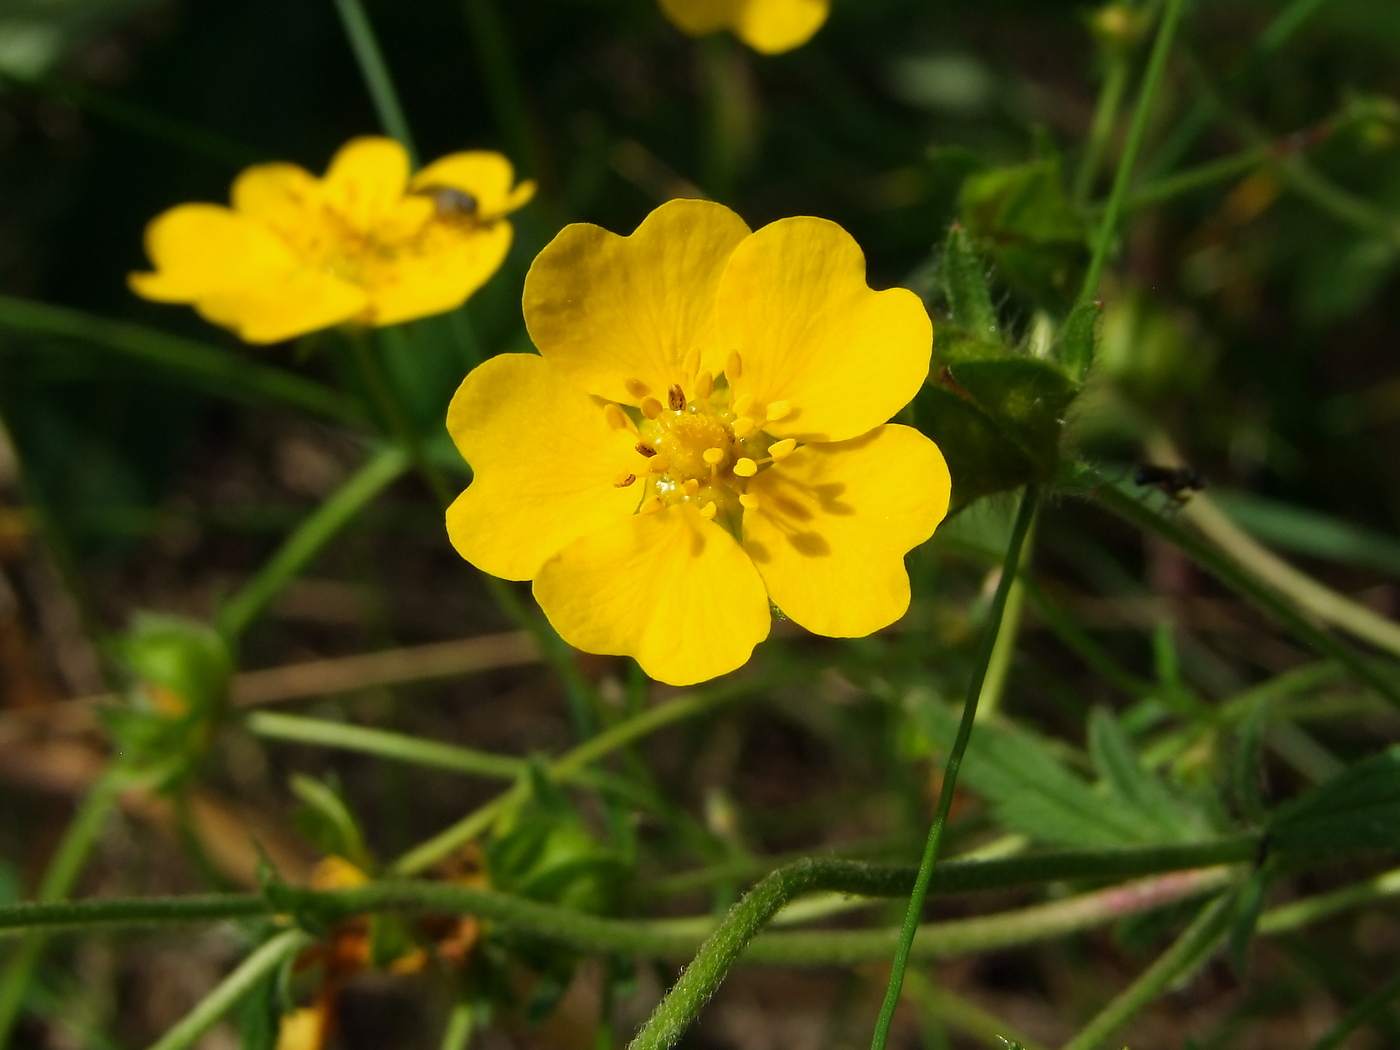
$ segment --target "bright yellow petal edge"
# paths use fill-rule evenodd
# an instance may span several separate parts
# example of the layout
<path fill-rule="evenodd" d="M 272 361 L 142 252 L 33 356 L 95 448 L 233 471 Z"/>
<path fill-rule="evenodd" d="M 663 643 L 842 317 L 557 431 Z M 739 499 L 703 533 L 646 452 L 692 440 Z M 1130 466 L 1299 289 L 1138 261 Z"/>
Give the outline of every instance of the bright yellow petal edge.
<path fill-rule="evenodd" d="M 689 35 L 699 37 L 727 28 L 755 51 L 771 55 L 791 50 L 804 44 L 821 28 L 829 14 L 829 0 L 659 0 L 661 10 L 672 23 Z"/>
<path fill-rule="evenodd" d="M 249 167 L 234 182 L 231 205 L 182 204 L 156 217 L 146 228 L 146 249 L 155 270 L 129 276 L 132 291 L 154 301 L 191 304 L 205 318 L 230 329 L 250 343 L 273 343 L 346 321 L 383 326 L 443 312 L 459 306 L 498 270 L 511 245 L 512 229 L 505 216 L 531 199 L 533 183 L 514 184 L 512 165 L 501 155 L 478 151 L 449 155 L 410 177 L 408 155 L 396 141 L 362 136 L 341 147 L 320 180 L 294 164 L 276 163 Z"/>

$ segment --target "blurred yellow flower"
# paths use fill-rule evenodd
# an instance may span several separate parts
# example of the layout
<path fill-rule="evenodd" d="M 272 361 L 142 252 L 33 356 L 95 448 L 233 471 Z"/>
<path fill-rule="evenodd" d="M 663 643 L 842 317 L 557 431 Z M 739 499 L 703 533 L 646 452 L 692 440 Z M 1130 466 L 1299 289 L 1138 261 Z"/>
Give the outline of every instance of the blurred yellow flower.
<path fill-rule="evenodd" d="M 467 151 L 444 157 L 411 176 L 406 151 L 393 139 L 363 136 L 340 148 L 322 179 L 291 163 L 267 163 L 246 169 L 232 184 L 232 207 L 202 203 L 180 204 L 149 223 L 144 241 L 155 271 L 130 275 L 134 292 L 155 301 L 192 304 L 201 315 L 252 343 L 272 343 L 346 321 L 375 325 L 391 324 L 452 310 L 489 279 L 502 263 L 511 243 L 512 226 L 503 218 L 531 198 L 533 183 L 515 185 L 512 166 L 501 154 Z"/>
<path fill-rule="evenodd" d="M 830 0 L 660 0 L 660 6 L 667 17 L 684 32 L 693 36 L 702 36 L 727 28 L 754 50 L 767 54 L 774 54 L 794 49 L 809 40 L 824 23 L 829 13 Z"/>
<path fill-rule="evenodd" d="M 588 652 L 634 656 L 652 677 L 677 685 L 701 681 L 740 667 L 770 629 L 769 599 L 791 619 L 818 634 L 863 637 L 903 615 L 911 594 L 902 556 L 930 536 L 947 511 L 951 477 L 936 445 L 915 429 L 885 422 L 914 396 L 928 373 L 933 332 L 919 298 L 903 288 L 874 292 L 866 284 L 864 254 L 841 226 L 813 217 L 788 218 L 752 232 L 733 211 L 711 202 L 677 199 L 658 208 L 627 238 L 588 224 L 569 225 L 536 257 L 525 283 L 523 313 L 540 356 L 505 353 L 469 373 L 449 408 L 448 426 L 475 479 L 448 511 L 448 531 L 459 554 L 488 573 L 514 580 L 532 579 L 536 599 L 565 641 Z"/>

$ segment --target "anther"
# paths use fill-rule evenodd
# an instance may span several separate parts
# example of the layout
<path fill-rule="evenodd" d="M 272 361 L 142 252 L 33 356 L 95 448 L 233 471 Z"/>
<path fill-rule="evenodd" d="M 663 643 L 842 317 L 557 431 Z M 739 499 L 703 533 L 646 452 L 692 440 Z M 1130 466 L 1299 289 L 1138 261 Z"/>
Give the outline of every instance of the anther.
<path fill-rule="evenodd" d="M 702 454 L 704 461 L 712 465 L 716 465 L 722 462 L 725 457 L 725 453 L 723 449 L 718 447 L 714 447 L 705 450 Z"/>
<path fill-rule="evenodd" d="M 756 509 L 759 505 L 759 500 L 757 496 L 749 493 L 741 493 L 738 498 L 741 505 L 747 509 Z"/>
<path fill-rule="evenodd" d="M 768 448 L 768 453 L 773 460 L 780 460 L 785 458 L 795 450 L 797 442 L 794 438 L 789 438 L 776 442 Z"/>
<path fill-rule="evenodd" d="M 783 401 L 771 402 L 768 406 L 766 415 L 768 420 L 773 421 L 779 420 L 787 416 L 791 412 L 792 408 L 790 401 Z"/>
<path fill-rule="evenodd" d="M 707 519 L 712 519 L 716 516 L 717 510 L 717 505 L 714 501 L 710 501 L 700 508 L 699 512 L 701 516 Z"/>
<path fill-rule="evenodd" d="M 650 387 L 638 378 L 631 378 L 625 381 L 624 386 L 634 398 L 640 399 L 650 393 Z"/>
<path fill-rule="evenodd" d="M 686 399 L 682 388 L 677 384 L 672 384 L 668 391 L 668 398 L 669 406 L 672 411 L 679 412 L 684 411 L 686 407 Z"/>
<path fill-rule="evenodd" d="M 742 359 L 737 351 L 730 351 L 727 357 L 725 369 L 725 374 L 731 383 L 742 375 Z"/>
<path fill-rule="evenodd" d="M 639 442 L 635 447 L 635 451 L 645 457 L 650 458 L 657 455 L 657 450 L 649 446 L 643 442 Z"/>
<path fill-rule="evenodd" d="M 658 399 L 649 396 L 642 399 L 640 407 L 643 414 L 650 419 L 656 419 L 664 409 Z"/>
<path fill-rule="evenodd" d="M 713 391 L 713 377 L 709 370 L 701 373 L 696 377 L 694 385 L 696 398 L 703 400 L 710 397 Z"/>
<path fill-rule="evenodd" d="M 752 477 L 757 473 L 758 467 L 755 461 L 746 457 L 741 457 L 735 463 L 732 469 L 735 474 L 741 477 Z"/>
<path fill-rule="evenodd" d="M 742 438 L 753 432 L 756 425 L 754 420 L 749 417 L 745 416 L 736 420 L 732 425 L 732 432 L 736 438 Z"/>
<path fill-rule="evenodd" d="M 657 513 L 663 509 L 664 505 L 662 501 L 659 497 L 653 496 L 643 501 L 637 512 L 644 515 Z"/>
<path fill-rule="evenodd" d="M 630 486 L 637 480 L 635 473 L 626 473 L 617 475 L 613 483 L 614 487 L 623 488 Z"/>
<path fill-rule="evenodd" d="M 698 492 L 700 482 L 696 479 L 688 479 L 681 484 L 682 490 L 687 497 L 694 497 Z"/>
<path fill-rule="evenodd" d="M 753 396 L 749 394 L 742 394 L 734 402 L 732 407 L 737 416 L 747 416 L 753 404 Z"/>
<path fill-rule="evenodd" d="M 619 430 L 627 427 L 629 421 L 626 416 L 618 405 L 613 403 L 608 403 L 604 410 L 605 419 L 611 428 L 615 430 Z"/>

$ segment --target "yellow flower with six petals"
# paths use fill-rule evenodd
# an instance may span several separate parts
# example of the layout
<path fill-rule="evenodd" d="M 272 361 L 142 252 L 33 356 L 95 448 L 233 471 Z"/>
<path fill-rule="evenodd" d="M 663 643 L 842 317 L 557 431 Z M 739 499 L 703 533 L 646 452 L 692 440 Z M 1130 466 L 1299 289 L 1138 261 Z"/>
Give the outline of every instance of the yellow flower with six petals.
<path fill-rule="evenodd" d="M 752 49 L 766 54 L 774 54 L 794 49 L 809 40 L 825 22 L 829 12 L 830 0 L 660 0 L 661 9 L 671 21 L 690 36 L 704 36 L 722 29 L 730 30 Z"/>
<path fill-rule="evenodd" d="M 947 511 L 951 478 L 937 445 L 910 427 L 885 422 L 913 397 L 928 373 L 933 332 L 922 302 L 908 289 L 870 290 L 861 249 L 839 225 L 815 217 L 784 218 L 753 233 L 734 212 L 710 201 L 674 200 L 655 210 L 630 237 L 587 224 L 568 225 L 536 258 L 525 281 L 526 326 L 540 353 L 497 355 L 468 374 L 449 407 L 448 427 L 475 478 L 447 513 L 448 532 L 459 554 L 486 572 L 512 580 L 532 580 L 535 597 L 562 638 L 584 651 L 633 656 L 652 677 L 673 684 L 692 684 L 740 667 L 770 630 L 769 599 L 790 619 L 820 635 L 857 638 L 891 624 L 906 611 L 911 593 L 902 557 L 930 536 Z"/>
<path fill-rule="evenodd" d="M 408 153 L 393 139 L 363 136 L 339 149 L 322 179 L 290 163 L 260 164 L 241 172 L 231 188 L 232 207 L 198 203 L 178 205 L 155 218 L 146 229 L 146 247 L 155 271 L 130 275 L 130 285 L 140 296 L 157 301 L 192 304 L 201 315 L 252 343 L 272 343 L 342 322 L 388 325 L 454 309 L 496 272 L 509 250 L 513 229 L 504 217 L 532 197 L 533 183 L 514 184 L 512 165 L 498 153 L 476 151 L 448 155 L 411 176 Z"/>

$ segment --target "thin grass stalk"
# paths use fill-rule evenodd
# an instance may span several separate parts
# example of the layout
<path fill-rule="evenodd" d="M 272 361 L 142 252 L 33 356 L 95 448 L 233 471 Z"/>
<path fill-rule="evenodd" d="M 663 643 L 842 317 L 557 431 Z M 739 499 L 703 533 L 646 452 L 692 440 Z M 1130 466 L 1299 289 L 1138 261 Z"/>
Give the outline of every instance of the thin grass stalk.
<path fill-rule="evenodd" d="M 936 812 L 926 842 L 919 870 L 894 955 L 890 979 L 872 1037 L 872 1050 L 884 1050 L 890 1028 L 900 997 L 903 977 L 940 848 L 961 764 L 976 718 L 978 703 L 994 653 L 1009 595 L 1021 565 L 1023 547 L 1036 512 L 1039 490 L 1031 484 L 1023 492 L 973 673 L 969 683 L 960 724 L 945 766 Z"/>
<path fill-rule="evenodd" d="M 352 50 L 379 120 L 386 133 L 397 140 L 407 151 L 413 165 L 417 167 L 417 153 L 405 113 L 398 96 L 371 23 L 359 0 L 335 0 L 335 5 L 350 42 Z"/>

